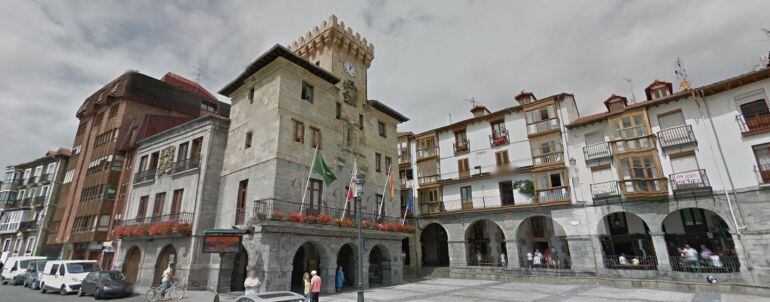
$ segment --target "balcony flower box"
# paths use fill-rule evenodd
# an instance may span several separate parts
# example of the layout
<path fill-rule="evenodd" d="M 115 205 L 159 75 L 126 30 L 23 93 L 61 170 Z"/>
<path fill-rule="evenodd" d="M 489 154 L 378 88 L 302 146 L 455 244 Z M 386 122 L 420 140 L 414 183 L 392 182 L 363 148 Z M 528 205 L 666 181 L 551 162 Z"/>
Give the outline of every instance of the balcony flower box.
<path fill-rule="evenodd" d="M 390 230 L 394 232 L 404 232 L 405 229 L 403 224 L 395 223 L 391 225 Z"/>
<path fill-rule="evenodd" d="M 273 218 L 277 220 L 283 220 L 285 216 L 285 213 L 281 211 L 275 210 L 274 210 L 272 214 Z"/>
<path fill-rule="evenodd" d="M 361 222 L 361 228 L 368 229 L 376 229 L 377 225 L 370 221 L 366 220 L 365 220 Z"/>
<path fill-rule="evenodd" d="M 318 221 L 318 217 L 314 215 L 307 215 L 303 217 L 303 222 L 309 224 L 317 223 Z"/>
<path fill-rule="evenodd" d="M 322 214 L 318 216 L 318 222 L 321 224 L 330 224 L 333 220 L 333 218 L 328 214 Z"/>
<path fill-rule="evenodd" d="M 115 229 L 114 233 L 116 237 L 121 238 L 125 236 L 127 236 L 131 234 L 131 228 L 126 226 L 122 226 L 115 228 Z"/>
<path fill-rule="evenodd" d="M 414 233 L 416 231 L 416 227 L 414 226 L 408 225 L 404 225 L 403 231 L 407 233 Z"/>
<path fill-rule="evenodd" d="M 179 223 L 174 226 L 173 232 L 186 236 L 190 236 L 192 233 L 192 229 L 190 224 L 188 223 Z"/>
<path fill-rule="evenodd" d="M 146 236 L 148 233 L 148 229 L 147 225 L 143 224 L 138 224 L 140 225 L 136 225 L 131 228 L 130 233 L 131 236 Z"/>
<path fill-rule="evenodd" d="M 301 214 L 294 212 L 290 212 L 289 215 L 289 220 L 292 221 L 299 223 L 302 223 L 303 221 L 303 217 Z"/>

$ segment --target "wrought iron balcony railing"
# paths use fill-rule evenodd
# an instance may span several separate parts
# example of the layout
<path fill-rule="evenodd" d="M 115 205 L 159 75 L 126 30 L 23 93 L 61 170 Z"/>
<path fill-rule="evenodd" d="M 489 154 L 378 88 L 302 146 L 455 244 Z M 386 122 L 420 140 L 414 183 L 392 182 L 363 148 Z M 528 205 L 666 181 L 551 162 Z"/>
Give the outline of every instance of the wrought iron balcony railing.
<path fill-rule="evenodd" d="M 587 161 L 591 161 L 612 158 L 612 150 L 610 147 L 608 142 L 602 142 L 595 144 L 589 145 L 583 148 L 585 160 Z"/>
<path fill-rule="evenodd" d="M 590 185 L 593 200 L 607 199 L 612 198 L 617 198 L 621 196 L 621 192 L 617 181 L 608 181 L 610 182 L 605 182 L 593 184 Z"/>
<path fill-rule="evenodd" d="M 669 177 L 670 184 L 675 195 L 678 193 L 687 191 L 691 192 L 704 190 L 711 191 L 711 186 L 708 179 L 706 171 L 703 169 L 695 170 L 671 174 Z"/>
<path fill-rule="evenodd" d="M 493 147 L 500 146 L 509 143 L 509 133 L 507 129 L 503 129 L 499 131 L 496 130 L 495 129 L 489 137 L 490 142 L 490 146 Z"/>
<path fill-rule="evenodd" d="M 151 181 L 154 181 L 156 174 L 157 170 L 155 169 L 148 169 L 150 170 L 146 170 L 138 172 L 134 175 L 133 183 L 136 185 L 137 184 L 143 183 Z"/>
<path fill-rule="evenodd" d="M 538 189 L 536 191 L 536 203 L 544 203 L 555 202 L 566 201 L 570 200 L 570 191 L 568 186 L 563 186 L 559 187 Z"/>
<path fill-rule="evenodd" d="M 195 156 L 179 161 L 175 162 L 173 166 L 173 173 L 179 173 L 191 170 L 200 168 L 200 163 L 201 157 L 199 156 Z"/>
<path fill-rule="evenodd" d="M 469 143 L 470 143 L 468 139 L 467 139 L 456 141 L 453 145 L 455 155 L 456 154 L 461 154 L 469 152 Z"/>
<path fill-rule="evenodd" d="M 627 198 L 644 197 L 648 195 L 668 195 L 667 178 L 654 178 L 652 179 L 631 179 L 619 181 L 621 190 Z"/>
<path fill-rule="evenodd" d="M 662 130 L 657 133 L 658 142 L 662 149 L 673 147 L 682 146 L 692 144 L 697 144 L 697 141 L 691 125 L 683 125 L 685 126 L 680 126 L 666 129 Z"/>
<path fill-rule="evenodd" d="M 181 223 L 188 223 L 192 224 L 195 214 L 190 212 L 180 212 L 180 213 L 139 217 L 133 219 L 123 220 L 116 223 L 116 225 L 121 226 L 132 226 L 136 225 L 157 223 L 160 222 L 173 221 Z"/>

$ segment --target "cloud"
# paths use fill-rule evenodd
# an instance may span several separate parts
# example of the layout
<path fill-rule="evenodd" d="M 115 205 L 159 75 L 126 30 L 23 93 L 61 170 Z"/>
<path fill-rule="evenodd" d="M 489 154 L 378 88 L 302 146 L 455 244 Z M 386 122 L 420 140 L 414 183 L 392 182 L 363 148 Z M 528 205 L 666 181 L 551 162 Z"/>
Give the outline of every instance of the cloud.
<path fill-rule="evenodd" d="M 674 81 L 674 59 L 681 56 L 695 85 L 702 85 L 751 70 L 770 47 L 770 42 L 760 29 L 770 27 L 763 13 L 770 7 L 765 1 L 581 1 L 553 2 L 469 1 L 152 1 L 11 1 L 0 13 L 0 99 L 0 138 L 4 143 L 0 151 L 0 166 L 27 161 L 59 146 L 71 146 L 77 124 L 74 112 L 87 96 L 128 69 L 137 70 L 158 78 L 169 70 L 200 81 L 206 87 L 216 92 L 256 57 L 275 43 L 288 44 L 333 14 L 375 44 L 375 59 L 369 71 L 369 96 L 387 103 L 412 119 L 399 129 L 419 132 L 447 124 L 450 113 L 454 121 L 469 117 L 470 104 L 464 100 L 472 97 L 494 110 L 514 104 L 513 95 L 524 88 L 541 97 L 561 92 L 574 93 L 582 114 L 599 112 L 603 100 L 612 93 L 630 95 L 628 84 L 620 78 L 632 78 L 637 99 L 643 95 L 642 88 L 655 79 Z"/>

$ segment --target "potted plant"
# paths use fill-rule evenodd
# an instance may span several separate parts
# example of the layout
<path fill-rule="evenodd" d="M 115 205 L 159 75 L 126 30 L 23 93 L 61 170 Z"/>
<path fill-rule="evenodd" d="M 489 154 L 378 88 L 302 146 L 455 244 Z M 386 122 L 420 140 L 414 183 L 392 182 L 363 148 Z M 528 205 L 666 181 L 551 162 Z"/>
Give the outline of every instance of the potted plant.
<path fill-rule="evenodd" d="M 391 231 L 396 232 L 403 232 L 404 230 L 404 225 L 399 223 L 395 223 L 391 225 Z"/>
<path fill-rule="evenodd" d="M 302 223 L 303 221 L 303 217 L 301 214 L 294 212 L 290 212 L 289 216 L 289 220 L 299 223 Z"/>
<path fill-rule="evenodd" d="M 333 219 L 330 215 L 326 214 L 320 214 L 322 215 L 318 216 L 318 222 L 322 224 L 329 224 Z"/>
<path fill-rule="evenodd" d="M 278 220 L 283 220 L 285 216 L 285 213 L 281 211 L 275 210 L 274 210 L 272 214 L 273 219 Z"/>
<path fill-rule="evenodd" d="M 513 183 L 513 188 L 517 190 L 518 190 L 518 192 L 529 197 L 532 197 L 534 193 L 534 185 L 532 181 L 530 180 L 518 180 Z"/>
<path fill-rule="evenodd" d="M 177 223 L 174 228 L 174 232 L 187 236 L 191 235 L 192 231 L 191 225 L 188 223 Z"/>
<path fill-rule="evenodd" d="M 131 229 L 131 235 L 134 236 L 146 236 L 147 234 L 147 225 L 143 224 L 138 224 Z"/>
<path fill-rule="evenodd" d="M 120 226 L 115 229 L 115 236 L 119 238 L 130 235 L 130 231 L 129 227 L 124 226 Z"/>
<path fill-rule="evenodd" d="M 309 224 L 318 222 L 318 217 L 314 215 L 308 215 L 304 216 L 303 222 L 307 223 Z"/>
<path fill-rule="evenodd" d="M 166 221 L 168 222 L 163 222 L 158 224 L 157 233 L 159 235 L 170 235 L 173 231 L 175 228 L 176 222 L 174 221 Z"/>
<path fill-rule="evenodd" d="M 391 229 L 391 225 L 386 223 L 382 223 L 378 224 L 378 229 L 381 231 L 390 231 Z"/>
<path fill-rule="evenodd" d="M 371 221 L 365 220 L 361 222 L 361 227 L 367 229 L 369 229 L 373 227 L 375 225 Z"/>

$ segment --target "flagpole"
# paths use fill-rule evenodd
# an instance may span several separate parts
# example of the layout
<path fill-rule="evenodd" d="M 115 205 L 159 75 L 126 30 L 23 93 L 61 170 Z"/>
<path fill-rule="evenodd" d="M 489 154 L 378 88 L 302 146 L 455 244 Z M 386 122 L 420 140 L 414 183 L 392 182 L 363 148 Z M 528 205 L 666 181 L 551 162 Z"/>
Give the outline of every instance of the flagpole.
<path fill-rule="evenodd" d="M 389 164 L 388 169 L 389 169 L 388 174 L 382 194 L 381 201 L 381 205 L 380 205 L 377 217 L 377 219 L 379 219 L 381 214 L 384 207 L 384 200 L 386 191 L 391 177 L 392 171 L 391 167 Z"/>
<path fill-rule="evenodd" d="M 345 198 L 345 203 L 343 209 L 342 218 L 341 216 L 340 220 L 343 221 L 346 213 L 347 213 L 347 209 L 349 202 L 350 201 L 348 197 L 353 189 L 353 184 L 354 184 L 357 167 L 356 163 L 357 159 L 354 159 L 353 168 L 351 176 L 351 179 L 349 183 L 348 190 L 346 193 Z"/>
<path fill-rule="evenodd" d="M 309 186 L 309 181 L 311 177 L 313 168 L 318 150 L 318 146 L 317 145 L 313 154 L 313 159 L 311 163 L 307 179 L 305 188 L 303 192 L 303 195 L 301 203 L 300 211 L 299 215 L 300 214 L 301 216 L 304 208 L 304 203 Z"/>

